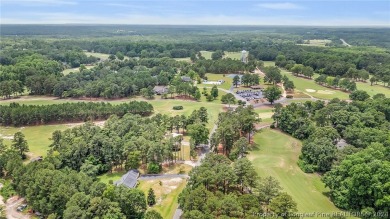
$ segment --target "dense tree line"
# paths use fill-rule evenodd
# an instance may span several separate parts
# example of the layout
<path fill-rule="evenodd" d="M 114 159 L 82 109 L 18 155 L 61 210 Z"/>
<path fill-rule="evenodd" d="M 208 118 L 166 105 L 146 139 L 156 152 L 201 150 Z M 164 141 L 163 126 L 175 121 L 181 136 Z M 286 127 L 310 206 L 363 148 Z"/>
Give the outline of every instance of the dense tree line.
<path fill-rule="evenodd" d="M 0 124 L 5 125 L 19 126 L 26 125 L 35 125 L 53 123 L 73 122 L 80 121 L 103 120 L 114 114 L 121 117 L 127 113 L 138 114 L 144 116 L 149 115 L 153 113 L 153 106 L 146 102 L 130 101 L 132 102 L 115 105 L 108 103 L 100 102 L 96 103 L 92 102 L 85 102 L 69 103 L 46 105 L 22 105 L 18 103 L 12 103 L 6 107 L 6 105 L 0 106 Z"/>
<path fill-rule="evenodd" d="M 226 156 L 209 153 L 202 162 L 200 166 L 194 168 L 190 173 L 189 181 L 186 187 L 179 196 L 179 204 L 184 213 L 183 217 L 186 219 L 201 218 L 259 218 L 259 214 L 266 212 L 270 214 L 281 216 L 285 214 L 297 212 L 297 205 L 287 193 L 283 192 L 278 181 L 271 177 L 260 179 L 255 170 L 251 162 L 246 158 L 241 158 L 232 163 Z M 289 218 L 287 216 L 282 218 Z"/>
<path fill-rule="evenodd" d="M 253 106 L 250 105 L 245 107 L 243 106 L 239 106 L 234 110 L 230 110 L 226 112 L 219 114 L 217 123 L 218 127 L 211 137 L 210 143 L 216 153 L 220 150 L 219 144 L 222 146 L 222 151 L 219 151 L 227 156 L 231 159 L 234 160 L 240 157 L 244 157 L 246 155 L 249 145 L 250 139 L 255 131 L 255 123 L 259 122 L 260 120 L 254 110 Z"/>
<path fill-rule="evenodd" d="M 115 187 L 112 185 L 107 185 L 84 173 L 75 171 L 68 168 L 61 169 L 59 165 L 60 161 L 56 156 L 50 156 L 39 162 L 32 162 L 24 166 L 21 159 L 13 149 L 0 152 L 1 161 L 4 161 L 5 165 L 2 173 L 6 172 L 8 178 L 12 179 L 12 186 L 18 194 L 26 198 L 28 203 L 31 208 L 49 218 L 64 218 L 68 219 L 79 218 L 111 218 L 115 219 L 136 218 L 143 218 L 147 209 L 145 194 L 139 189 L 129 189 L 125 187 Z"/>
<path fill-rule="evenodd" d="M 390 151 L 389 131 L 390 123 L 390 99 L 378 94 L 371 100 L 366 92 L 356 91 L 350 95 L 356 100 L 350 103 L 336 99 L 331 100 L 327 105 L 323 101 L 309 102 L 301 104 L 292 103 L 284 108 L 278 105 L 273 116 L 275 126 L 299 139 L 303 139 L 302 152 L 298 164 L 305 172 L 327 172 L 323 179 L 325 183 L 331 190 L 330 194 L 337 207 L 353 211 L 363 211 L 367 213 L 382 211 L 388 212 L 390 204 L 386 200 L 390 193 L 385 186 L 389 181 L 390 161 L 388 155 Z M 347 144 L 340 144 L 343 140 Z M 373 214 L 368 218 L 375 218 Z"/>
<path fill-rule="evenodd" d="M 390 72 L 389 67 L 390 55 L 384 51 L 367 48 L 364 53 L 359 49 L 350 49 L 347 52 L 345 49 L 310 47 L 305 48 L 297 48 L 294 50 L 286 49 L 283 53 L 275 57 L 276 65 L 291 71 L 298 76 L 302 76 L 311 78 L 314 72 L 330 76 L 347 78 L 358 81 L 365 81 L 369 78 L 369 74 L 375 75 L 375 82 L 381 82 L 385 85 L 389 86 L 390 78 Z"/>
<path fill-rule="evenodd" d="M 138 115 L 127 114 L 121 118 L 117 116 L 111 116 L 102 129 L 89 123 L 88 124 L 63 131 L 57 131 L 53 133 L 50 153 L 57 152 L 61 167 L 68 167 L 72 169 L 84 172 L 90 176 L 94 176 L 109 171 L 114 167 L 125 167 L 134 169 L 139 168 L 141 164 L 151 172 L 160 172 L 160 165 L 165 162 L 171 164 L 178 159 L 182 159 L 181 150 L 181 137 L 169 137 L 174 130 L 178 133 L 188 131 L 194 141 L 204 142 L 204 137 L 198 137 L 196 130 L 207 130 L 206 137 L 209 131 L 203 126 L 208 120 L 207 111 L 204 107 L 192 112 L 190 116 L 178 116 L 170 117 L 166 115 L 157 114 L 156 116 L 149 118 L 142 117 Z M 202 126 L 199 128 L 195 128 L 196 123 Z"/>

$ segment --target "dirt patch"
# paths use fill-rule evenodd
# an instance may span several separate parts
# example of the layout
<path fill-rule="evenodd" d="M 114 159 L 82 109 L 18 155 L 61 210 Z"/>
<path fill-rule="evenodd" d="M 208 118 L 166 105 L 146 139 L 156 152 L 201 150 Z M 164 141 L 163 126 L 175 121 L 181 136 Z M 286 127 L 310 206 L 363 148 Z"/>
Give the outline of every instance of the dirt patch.
<path fill-rule="evenodd" d="M 15 138 L 11 135 L 4 135 L 0 134 L 0 138 L 2 138 L 8 140 L 12 140 Z"/>
<path fill-rule="evenodd" d="M 285 162 L 283 158 L 282 158 L 279 163 L 278 166 L 282 168 L 285 166 Z"/>
<path fill-rule="evenodd" d="M 312 93 L 316 92 L 316 90 L 312 89 L 306 89 L 307 92 Z"/>
<path fill-rule="evenodd" d="M 69 123 L 65 124 L 67 127 L 72 128 L 83 125 L 84 123 L 85 125 L 85 122 L 81 122 L 79 123 Z M 96 121 L 94 122 L 93 123 L 93 124 L 101 128 L 105 126 L 104 125 L 106 121 Z"/>

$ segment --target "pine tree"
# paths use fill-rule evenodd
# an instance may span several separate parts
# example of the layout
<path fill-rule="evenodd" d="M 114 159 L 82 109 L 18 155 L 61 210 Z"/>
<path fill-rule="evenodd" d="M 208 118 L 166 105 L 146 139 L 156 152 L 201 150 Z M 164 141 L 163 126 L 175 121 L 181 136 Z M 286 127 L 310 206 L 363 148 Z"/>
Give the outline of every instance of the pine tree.
<path fill-rule="evenodd" d="M 152 205 L 156 204 L 155 196 L 154 191 L 151 187 L 148 192 L 147 201 L 147 202 L 149 206 L 154 206 Z"/>

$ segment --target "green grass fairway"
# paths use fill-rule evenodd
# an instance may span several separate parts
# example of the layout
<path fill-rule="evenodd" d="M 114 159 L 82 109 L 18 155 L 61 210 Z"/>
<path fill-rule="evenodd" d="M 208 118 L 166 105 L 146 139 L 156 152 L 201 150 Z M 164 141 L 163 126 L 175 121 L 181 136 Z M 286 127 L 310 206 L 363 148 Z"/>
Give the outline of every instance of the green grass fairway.
<path fill-rule="evenodd" d="M 224 59 L 225 58 L 229 58 L 237 60 L 241 60 L 241 57 L 242 53 L 240 52 L 227 52 L 225 51 Z M 249 54 L 248 51 L 247 54 Z"/>
<path fill-rule="evenodd" d="M 266 67 L 271 66 L 275 66 L 275 62 L 273 61 L 262 61 L 264 62 L 264 66 Z"/>
<path fill-rule="evenodd" d="M 21 131 L 25 136 L 29 146 L 30 152 L 31 157 L 44 156 L 47 154 L 47 151 L 51 142 L 48 138 L 51 138 L 52 134 L 55 130 L 64 130 L 70 127 L 64 124 L 60 125 L 47 125 L 37 126 L 15 127 L 8 127 L 0 126 L 0 133 L 3 138 L 5 137 L 4 141 L 6 145 L 11 146 L 12 140 L 8 138 L 12 136 L 17 132 Z"/>
<path fill-rule="evenodd" d="M 385 87 L 379 84 L 371 86 L 370 84 L 372 83 L 368 82 L 367 83 L 361 82 L 357 82 L 356 85 L 357 85 L 357 89 L 360 90 L 366 91 L 371 97 L 375 95 L 376 94 L 380 93 L 385 94 L 386 97 L 390 97 L 390 88 Z"/>
<path fill-rule="evenodd" d="M 200 51 L 200 52 L 205 59 L 211 59 L 211 54 L 214 52 L 210 51 Z"/>
<path fill-rule="evenodd" d="M 258 148 L 252 150 L 248 157 L 253 163 L 258 174 L 263 178 L 269 176 L 275 177 L 280 183 L 284 191 L 291 195 L 294 201 L 297 202 L 299 212 L 331 212 L 340 211 L 323 193 L 327 192 L 319 176 L 315 174 L 305 174 L 297 165 L 298 156 L 300 155 L 301 146 L 301 142 L 291 137 L 276 130 L 269 129 L 265 129 L 255 135 L 254 140 L 258 145 Z"/>
<path fill-rule="evenodd" d="M 308 43 L 306 44 L 298 44 L 296 45 L 309 46 L 314 46 L 325 47 L 327 43 L 331 43 L 332 42 L 331 40 L 323 39 L 315 39 L 311 40 L 308 40 Z"/>
<path fill-rule="evenodd" d="M 107 58 L 111 55 L 109 54 L 100 53 L 90 52 L 86 52 L 84 53 L 88 56 L 92 56 L 102 59 L 100 60 L 104 60 L 109 59 Z"/>
<path fill-rule="evenodd" d="M 69 68 L 71 69 L 66 69 L 61 72 L 65 75 L 67 75 L 72 72 L 77 73 L 79 72 L 79 68 Z M 94 67 L 95 66 L 86 66 L 87 69 L 90 69 Z"/>
<path fill-rule="evenodd" d="M 282 69 L 281 70 L 282 75 L 287 75 L 288 78 L 293 81 L 297 91 L 303 92 L 316 98 L 325 99 L 331 99 L 335 98 L 344 99 L 344 100 L 349 99 L 349 93 L 329 88 L 324 87 L 315 83 L 315 82 L 312 78 L 312 80 L 294 76 L 293 77 L 292 73 Z"/>

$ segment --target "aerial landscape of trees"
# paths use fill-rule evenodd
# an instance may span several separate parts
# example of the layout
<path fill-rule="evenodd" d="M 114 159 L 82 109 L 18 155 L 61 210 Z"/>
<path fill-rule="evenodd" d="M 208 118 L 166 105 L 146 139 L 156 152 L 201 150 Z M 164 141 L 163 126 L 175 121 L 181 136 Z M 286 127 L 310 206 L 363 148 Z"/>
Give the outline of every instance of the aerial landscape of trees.
<path fill-rule="evenodd" d="M 264 153 L 263 139 L 257 137 L 268 127 L 298 142 L 287 146 L 288 156 L 297 158 L 293 163 L 309 183 L 314 182 L 317 193 L 334 208 L 349 212 L 363 212 L 366 218 L 385 218 L 377 214 L 388 215 L 390 207 L 390 99 L 387 91 L 390 85 L 390 42 L 388 29 L 293 27 L 175 27 L 118 25 L 76 26 L 7 25 L 1 30 L 0 56 L 0 182 L 3 186 L 0 193 L 6 200 L 15 195 L 25 198 L 29 211 L 40 212 L 46 218 L 119 218 L 161 219 L 172 215 L 177 206 L 183 211 L 182 217 L 186 219 L 221 218 L 265 218 L 270 217 L 291 218 L 305 207 L 293 190 L 306 190 L 304 183 L 298 188 L 285 187 L 297 175 L 289 172 L 288 179 L 274 174 L 272 167 L 262 174 L 254 160 L 253 152 Z M 131 189 L 113 184 L 113 178 L 136 168 L 142 174 L 157 176 L 164 174 L 184 177 L 177 189 L 169 189 L 176 197 L 162 190 L 162 180 L 155 181 L 160 187 L 137 186 Z M 263 95 L 260 100 L 241 99 L 236 92 L 243 89 L 255 89 Z M 49 127 L 52 131 L 32 139 L 28 129 L 32 127 Z M 328 98 L 316 95 L 320 86 L 330 90 Z M 321 46 L 310 45 L 310 40 L 322 39 L 328 42 Z M 169 196 L 168 200 L 179 203 L 161 207 L 162 200 Z M 347 47 L 341 43 L 340 38 L 345 38 L 353 46 Z M 247 62 L 242 61 L 243 49 L 248 56 Z M 161 208 L 171 211 L 163 216 Z M 333 98 L 337 91 L 341 99 Z M 3 210 L 0 205 L 0 218 Z"/>

